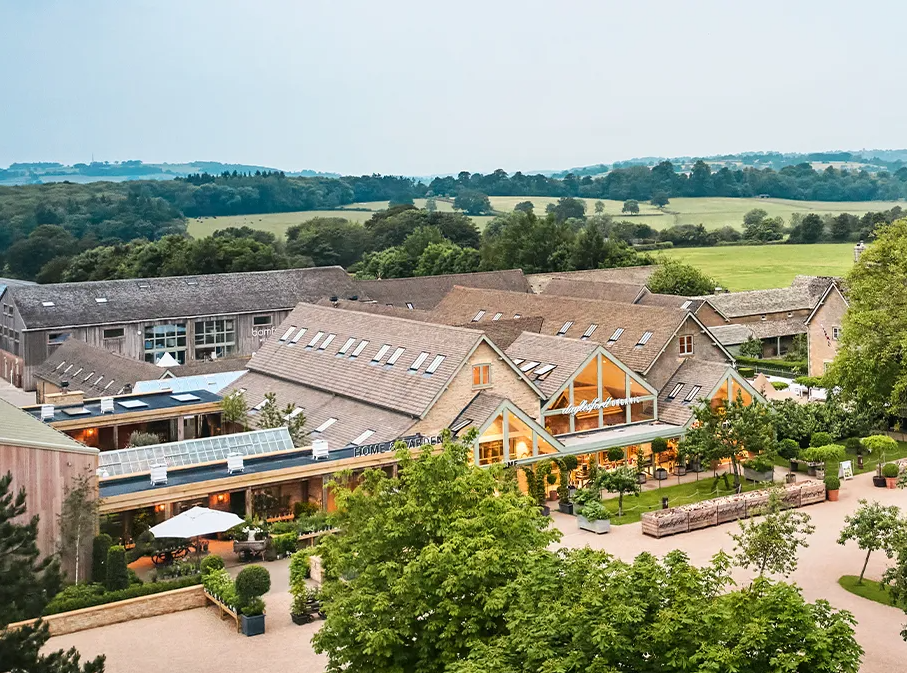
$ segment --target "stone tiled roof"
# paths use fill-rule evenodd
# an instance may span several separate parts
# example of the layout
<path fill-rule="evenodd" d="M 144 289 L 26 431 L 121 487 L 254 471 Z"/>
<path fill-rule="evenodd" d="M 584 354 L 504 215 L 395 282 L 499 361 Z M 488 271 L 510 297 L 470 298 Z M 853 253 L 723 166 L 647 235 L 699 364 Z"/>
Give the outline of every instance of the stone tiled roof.
<path fill-rule="evenodd" d="M 383 304 L 372 301 L 356 301 L 340 299 L 333 301 L 329 298 L 324 298 L 316 302 L 317 305 L 376 314 L 430 322 L 431 315 L 429 311 L 417 309 L 409 309 L 404 306 L 398 306 Z"/>
<path fill-rule="evenodd" d="M 593 324 L 598 325 L 589 339 L 601 343 L 621 361 L 635 371 L 644 372 L 654 361 L 688 315 L 687 310 L 602 301 L 577 299 L 553 295 L 526 294 L 464 288 L 457 287 L 433 310 L 433 317 L 438 322 L 448 324 L 462 324 L 471 320 L 481 327 L 490 322 L 495 312 L 502 312 L 504 316 L 543 316 L 541 334 L 557 335 L 567 322 L 572 322 L 563 336 L 579 339 Z M 607 342 L 619 327 L 624 330 L 615 343 L 608 347 Z M 636 347 L 646 331 L 652 333 L 644 345 Z M 480 311 L 486 311 L 479 319 L 474 320 Z"/>
<path fill-rule="evenodd" d="M 423 415 L 484 336 L 475 330 L 433 324 L 392 317 L 300 303 L 248 363 L 249 370 L 419 418 Z M 386 364 L 398 348 L 406 349 L 392 366 Z M 444 357 L 432 375 L 426 372 L 438 355 Z M 413 374 L 410 368 L 423 352 L 427 353 Z M 324 335 L 310 350 L 307 346 L 320 331 Z M 318 348 L 329 335 L 335 335 L 324 351 Z M 355 339 L 342 356 L 339 351 L 349 339 Z M 368 342 L 356 357 L 350 357 L 364 341 Z M 307 331 L 295 343 L 291 343 L 302 328 Z M 380 349 L 384 349 L 379 362 L 372 363 Z M 280 340 L 287 333 L 287 340 Z"/>
<path fill-rule="evenodd" d="M 250 409 L 263 401 L 266 393 L 274 392 L 280 407 L 292 404 L 303 409 L 306 419 L 305 429 L 310 433 L 309 439 L 326 439 L 330 447 L 337 448 L 346 446 L 369 429 L 375 432 L 363 443 L 374 443 L 392 440 L 405 435 L 407 430 L 416 420 L 413 416 L 379 408 L 353 399 L 328 393 L 314 388 L 251 371 L 238 380 L 222 393 L 226 395 L 236 390 L 242 390 Z M 321 432 L 313 432 L 331 418 L 337 419 Z M 252 425 L 257 426 L 256 413 L 253 409 L 249 417 Z"/>
<path fill-rule="evenodd" d="M 542 291 L 543 294 L 565 296 L 578 298 L 613 301 L 624 303 L 634 303 L 646 291 L 645 285 L 613 282 L 601 282 L 568 278 L 553 278 L 547 283 Z"/>
<path fill-rule="evenodd" d="M 685 425 L 692 417 L 692 411 L 699 399 L 707 396 L 727 374 L 729 367 L 726 363 L 718 363 L 691 359 L 687 359 L 680 365 L 671 378 L 661 389 L 658 400 L 658 410 L 659 420 L 678 425 Z M 684 385 L 672 400 L 667 398 L 680 383 Z M 689 394 L 696 386 L 700 387 L 691 401 L 684 401 Z"/>
<path fill-rule="evenodd" d="M 460 274 L 449 274 L 408 278 L 355 281 L 361 299 L 366 298 L 381 304 L 408 309 L 407 304 L 411 304 L 415 309 L 433 309 L 454 286 L 459 286 L 520 292 L 530 292 L 529 283 L 520 269 Z"/>
<path fill-rule="evenodd" d="M 747 323 L 747 325 L 757 339 L 773 338 L 806 333 L 807 327 L 803 317 L 780 320 L 769 320 Z"/>
<path fill-rule="evenodd" d="M 35 329 L 199 316 L 209 316 L 292 308 L 300 302 L 313 302 L 324 296 L 349 297 L 357 292 L 349 275 L 339 266 L 315 268 L 173 277 L 32 285 L 9 288 L 27 329 Z"/>
<path fill-rule="evenodd" d="M 657 264 L 647 266 L 619 267 L 604 269 L 595 269 L 567 272 L 560 272 L 531 274 L 526 276 L 534 292 L 540 293 L 544 291 L 548 283 L 555 278 L 562 278 L 577 280 L 643 285 L 647 283 L 650 276 L 658 268 Z"/>
<path fill-rule="evenodd" d="M 738 318 L 748 316 L 758 316 L 762 314 L 812 309 L 822 292 L 817 295 L 813 290 L 813 286 L 806 284 L 791 287 L 709 295 L 700 297 L 708 302 L 726 318 Z"/>
<path fill-rule="evenodd" d="M 34 446 L 47 449 L 83 453 L 97 454 L 99 450 L 86 446 L 15 406 L 4 400 L 0 399 L 0 445 L 23 446 Z"/>
<path fill-rule="evenodd" d="M 166 370 L 171 374 L 178 377 L 193 376 L 226 372 L 237 371 L 245 369 L 249 360 L 249 356 L 230 356 L 219 358 L 214 360 L 196 361 L 190 361 L 183 365 L 171 367 Z"/>
<path fill-rule="evenodd" d="M 487 391 L 480 391 L 473 398 L 457 415 L 451 422 L 448 427 L 454 428 L 467 421 L 470 423 L 459 430 L 454 434 L 461 435 L 465 432 L 466 428 L 473 427 L 478 428 L 489 419 L 491 415 L 505 399 L 501 396 L 495 395 Z"/>
<path fill-rule="evenodd" d="M 134 385 L 137 381 L 158 379 L 165 375 L 166 371 L 150 363 L 122 356 L 73 338 L 69 338 L 59 345 L 54 351 L 34 373 L 37 378 L 59 386 L 65 381 L 69 383 L 69 391 L 83 391 L 87 397 L 102 395 L 114 395 L 120 393 L 125 385 Z"/>
<path fill-rule="evenodd" d="M 580 366 L 601 344 L 591 340 L 583 341 L 576 339 L 528 333 L 523 333 L 506 350 L 506 354 L 513 360 L 523 360 L 516 365 L 520 368 L 529 362 L 540 362 L 538 366 L 525 373 L 542 391 L 547 398 L 553 395 L 576 371 Z M 539 376 L 534 373 L 545 365 L 555 365 L 555 368 Z"/>
<path fill-rule="evenodd" d="M 544 321 L 539 315 L 534 317 L 523 317 L 516 319 L 500 319 L 496 321 L 478 323 L 472 322 L 466 323 L 460 326 L 483 331 L 501 350 L 506 350 L 523 332 L 539 334 Z"/>
<path fill-rule="evenodd" d="M 636 303 L 643 305 L 658 306 L 673 308 L 683 308 L 695 314 L 704 302 L 700 299 L 676 295 L 652 293 L 647 291 L 643 295 Z"/>
<path fill-rule="evenodd" d="M 709 331 L 724 347 L 742 344 L 752 337 L 753 333 L 751 329 L 752 323 L 745 324 L 728 324 L 709 327 Z"/>

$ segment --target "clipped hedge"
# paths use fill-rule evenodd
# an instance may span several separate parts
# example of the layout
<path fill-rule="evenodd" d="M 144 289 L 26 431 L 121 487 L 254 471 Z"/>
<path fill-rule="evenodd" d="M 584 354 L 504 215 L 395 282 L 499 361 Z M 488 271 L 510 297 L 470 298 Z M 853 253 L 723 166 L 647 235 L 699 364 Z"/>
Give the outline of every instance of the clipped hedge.
<path fill-rule="evenodd" d="M 99 593 L 91 593 L 87 591 L 77 596 L 62 594 L 50 601 L 43 611 L 43 615 L 57 614 L 135 598 L 196 585 L 201 583 L 201 575 L 187 576 L 170 581 L 133 585 L 127 588 L 115 591 L 106 591 Z"/>
<path fill-rule="evenodd" d="M 272 535 L 271 540 L 274 550 L 277 554 L 283 556 L 293 554 L 297 549 L 298 533 L 294 531 L 290 533 Z"/>
<path fill-rule="evenodd" d="M 807 363 L 805 360 L 801 361 L 794 361 L 779 359 L 750 358 L 745 356 L 737 355 L 735 357 L 738 363 L 749 365 L 755 368 L 764 367 L 772 368 L 790 373 L 798 376 L 804 374 L 807 370 Z"/>

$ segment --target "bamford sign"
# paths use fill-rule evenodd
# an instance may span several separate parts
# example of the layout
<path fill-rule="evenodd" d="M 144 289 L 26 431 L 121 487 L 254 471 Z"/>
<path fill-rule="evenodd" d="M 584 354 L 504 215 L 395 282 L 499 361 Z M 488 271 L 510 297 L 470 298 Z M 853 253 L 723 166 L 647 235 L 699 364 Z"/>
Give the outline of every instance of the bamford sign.
<path fill-rule="evenodd" d="M 562 415 L 573 415 L 595 411 L 606 408 L 615 407 L 619 407 L 644 401 L 644 397 L 632 397 L 628 398 L 611 398 L 604 400 L 597 398 L 591 401 L 584 400 L 578 404 L 566 407 L 560 410 Z"/>
<path fill-rule="evenodd" d="M 403 442 L 407 448 L 411 449 L 426 445 L 435 445 L 441 443 L 441 436 L 427 436 L 415 435 L 399 438 L 391 441 L 367 445 L 363 445 L 355 446 L 353 450 L 353 456 L 357 457 L 390 452 L 395 450 L 395 446 L 397 442 Z"/>

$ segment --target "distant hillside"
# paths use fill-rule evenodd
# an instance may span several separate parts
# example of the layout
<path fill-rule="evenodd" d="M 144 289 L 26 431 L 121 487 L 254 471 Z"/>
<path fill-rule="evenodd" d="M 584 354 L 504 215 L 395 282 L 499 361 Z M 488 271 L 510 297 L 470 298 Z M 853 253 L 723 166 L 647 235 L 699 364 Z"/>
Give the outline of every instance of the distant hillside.
<path fill-rule="evenodd" d="M 9 186 L 29 184 L 42 184 L 67 181 L 80 184 L 101 181 L 119 182 L 133 180 L 167 180 L 192 174 L 205 173 L 219 175 L 225 172 L 242 174 L 260 172 L 273 172 L 278 169 L 263 166 L 225 163 L 210 161 L 198 161 L 182 164 L 160 163 L 161 164 L 145 163 L 139 160 L 120 162 L 96 162 L 67 165 L 55 162 L 12 163 L 8 169 L 0 169 L 0 185 Z M 340 177 L 334 173 L 325 173 L 309 170 L 287 173 L 287 175 L 301 177 Z"/>

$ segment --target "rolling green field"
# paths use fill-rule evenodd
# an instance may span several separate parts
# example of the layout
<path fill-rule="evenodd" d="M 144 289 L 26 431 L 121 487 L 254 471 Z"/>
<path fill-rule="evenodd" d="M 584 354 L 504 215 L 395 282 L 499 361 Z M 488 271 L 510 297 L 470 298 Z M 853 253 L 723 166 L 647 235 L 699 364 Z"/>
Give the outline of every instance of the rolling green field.
<path fill-rule="evenodd" d="M 666 250 L 664 254 L 694 265 L 713 277 L 723 286 L 735 291 L 773 288 L 787 286 L 797 274 L 843 276 L 853 264 L 853 244 L 839 244 L 788 245 L 784 244 L 757 246 L 728 246 L 705 248 L 682 248 Z"/>

